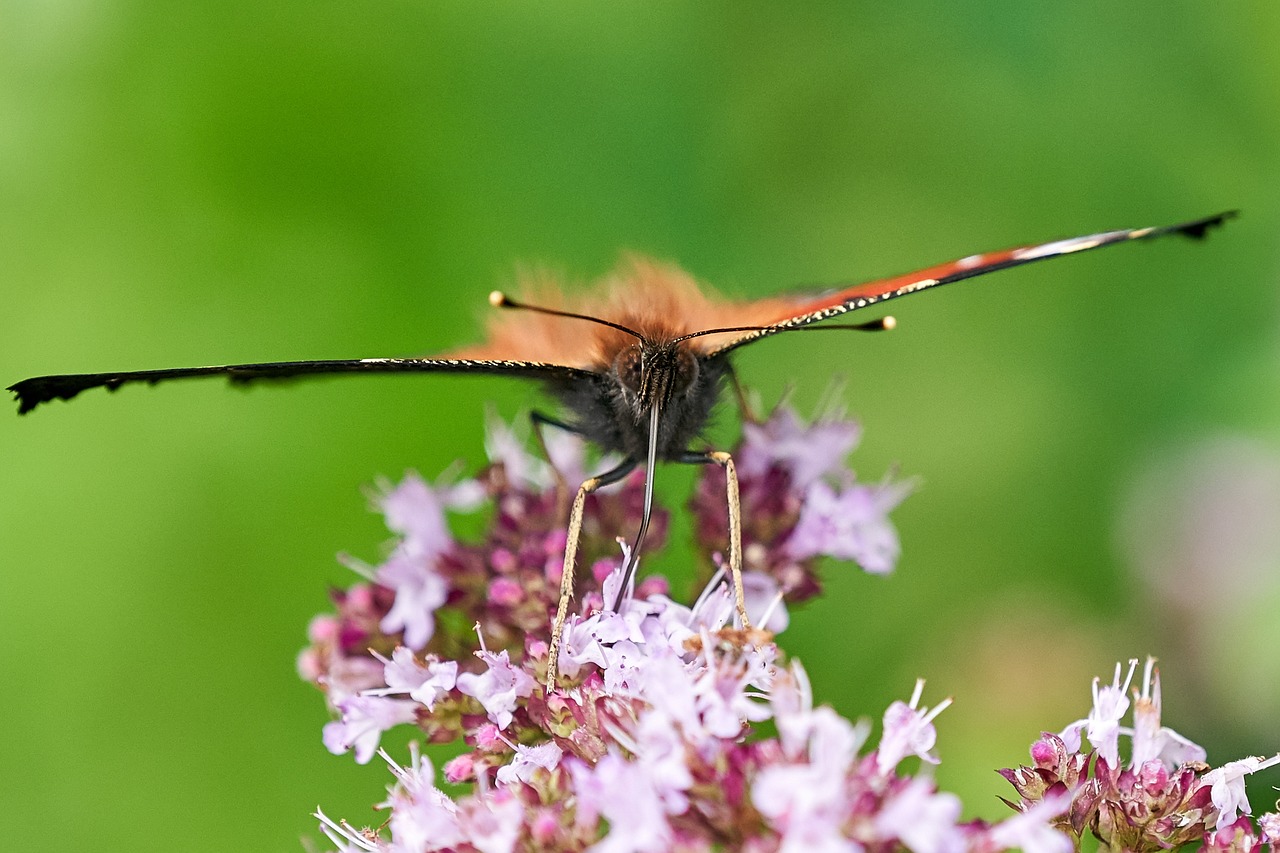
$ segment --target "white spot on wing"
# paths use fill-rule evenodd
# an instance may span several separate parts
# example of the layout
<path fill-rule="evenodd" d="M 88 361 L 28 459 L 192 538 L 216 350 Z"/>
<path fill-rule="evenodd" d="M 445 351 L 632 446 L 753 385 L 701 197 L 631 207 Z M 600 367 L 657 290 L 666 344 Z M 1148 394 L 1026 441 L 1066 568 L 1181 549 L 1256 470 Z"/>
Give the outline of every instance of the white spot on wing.
<path fill-rule="evenodd" d="M 1012 256 L 1015 260 L 1029 260 L 1082 251 L 1093 248 L 1107 242 L 1126 235 L 1125 231 L 1114 231 L 1053 242 L 1030 248 L 1015 251 Z"/>
<path fill-rule="evenodd" d="M 900 294 L 907 294 L 930 287 L 938 283 L 937 279 L 930 278 L 908 284 L 900 288 L 897 292 Z"/>

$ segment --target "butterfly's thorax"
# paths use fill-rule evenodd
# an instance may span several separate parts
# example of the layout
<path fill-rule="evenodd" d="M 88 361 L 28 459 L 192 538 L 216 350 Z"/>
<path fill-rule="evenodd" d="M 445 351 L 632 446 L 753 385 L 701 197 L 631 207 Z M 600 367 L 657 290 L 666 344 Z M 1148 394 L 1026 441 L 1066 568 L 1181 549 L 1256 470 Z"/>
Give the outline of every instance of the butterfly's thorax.
<path fill-rule="evenodd" d="M 702 431 L 718 398 L 727 367 L 727 359 L 699 357 L 685 342 L 673 343 L 645 340 L 620 346 L 607 354 L 611 358 L 597 369 L 595 381 L 588 383 L 552 383 L 552 390 L 574 417 L 574 424 L 588 439 L 605 449 L 641 461 L 647 454 L 651 410 L 656 405 L 659 409 L 657 456 L 668 460 L 680 457 Z"/>

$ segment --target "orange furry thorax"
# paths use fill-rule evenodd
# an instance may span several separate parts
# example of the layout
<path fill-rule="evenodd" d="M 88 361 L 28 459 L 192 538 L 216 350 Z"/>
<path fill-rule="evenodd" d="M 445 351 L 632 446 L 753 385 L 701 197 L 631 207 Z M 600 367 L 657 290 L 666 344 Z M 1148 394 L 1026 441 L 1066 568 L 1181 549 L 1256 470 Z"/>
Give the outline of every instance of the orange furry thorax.
<path fill-rule="evenodd" d="M 567 292 L 559 280 L 545 273 L 522 278 L 518 286 L 521 298 L 533 304 L 595 317 L 633 329 L 647 340 L 659 344 L 690 333 L 706 329 L 757 324 L 786 304 L 782 299 L 737 303 L 723 299 L 679 267 L 636 255 L 629 255 L 610 273 L 579 293 Z M 597 371 L 608 366 L 622 348 L 636 342 L 634 338 L 616 330 L 581 320 L 528 312 L 509 312 L 489 320 L 487 342 L 450 351 L 449 358 L 506 360 L 550 363 Z M 698 354 L 715 349 L 716 335 L 691 339 L 687 344 Z"/>

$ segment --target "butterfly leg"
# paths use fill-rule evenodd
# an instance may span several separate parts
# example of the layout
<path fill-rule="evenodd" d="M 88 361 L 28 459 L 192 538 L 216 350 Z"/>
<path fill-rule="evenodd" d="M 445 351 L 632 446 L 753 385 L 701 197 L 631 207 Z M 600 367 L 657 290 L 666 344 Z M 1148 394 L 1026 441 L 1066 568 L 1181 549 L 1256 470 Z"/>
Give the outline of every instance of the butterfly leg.
<path fill-rule="evenodd" d="M 575 562 L 581 532 L 585 502 L 588 495 L 603 487 L 619 481 L 629 474 L 637 463 L 629 458 L 616 467 L 581 484 L 576 495 L 570 514 L 560 592 L 556 615 L 552 624 L 552 632 L 549 650 L 546 684 L 547 691 L 554 690 L 558 672 L 558 661 L 569 602 L 573 595 Z"/>
<path fill-rule="evenodd" d="M 582 430 L 575 426 L 555 418 L 539 411 L 534 410 L 530 412 L 530 418 L 533 424 L 534 428 L 539 434 L 539 440 L 541 443 L 541 428 L 545 426 L 554 427 L 563 431 L 578 435 L 582 435 Z M 543 447 L 545 451 L 545 443 Z"/>
<path fill-rule="evenodd" d="M 747 392 L 732 365 L 727 365 L 727 373 L 742 419 L 744 423 L 760 423 L 761 419 L 756 413 L 752 405 Z"/>
<path fill-rule="evenodd" d="M 556 482 L 556 507 L 558 516 L 562 517 L 568 505 L 568 499 L 569 487 L 563 472 L 556 467 L 550 453 L 543 430 L 544 427 L 553 427 L 575 435 L 581 435 L 581 430 L 574 426 L 545 414 L 534 409 L 530 414 L 530 418 L 537 443 L 544 457 L 548 462 L 554 474 Z"/>
<path fill-rule="evenodd" d="M 742 535 L 741 502 L 736 467 L 730 454 L 722 451 L 710 451 L 706 452 L 688 451 L 680 457 L 680 461 L 692 464 L 716 464 L 725 469 L 729 518 L 729 560 L 736 610 L 742 628 L 747 631 L 752 631 L 752 626 L 746 611 L 744 587 L 742 577 Z"/>

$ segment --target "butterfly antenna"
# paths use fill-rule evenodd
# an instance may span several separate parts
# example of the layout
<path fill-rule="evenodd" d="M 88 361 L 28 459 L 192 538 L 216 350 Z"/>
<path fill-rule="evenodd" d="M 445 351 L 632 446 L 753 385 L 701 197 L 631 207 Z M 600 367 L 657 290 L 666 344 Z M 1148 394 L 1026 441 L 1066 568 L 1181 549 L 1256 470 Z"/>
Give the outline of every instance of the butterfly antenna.
<path fill-rule="evenodd" d="M 886 316 L 878 319 L 856 324 L 836 324 L 805 326 L 782 326 L 778 325 L 727 327 L 702 330 L 677 337 L 672 344 L 697 337 L 715 334 L 745 332 L 776 332 L 838 330 L 846 330 L 872 332 L 889 331 L 896 327 L 896 317 Z"/>
<path fill-rule="evenodd" d="M 494 308 L 505 308 L 525 310 L 546 315 L 582 320 L 606 326 L 632 336 L 640 340 L 644 340 L 644 336 L 631 328 L 600 318 L 582 314 L 543 307 L 520 302 L 511 298 L 504 292 L 496 290 L 490 293 L 489 302 Z"/>
<path fill-rule="evenodd" d="M 651 409 L 643 514 L 640 527 L 623 571 L 621 584 L 612 607 L 613 612 L 619 612 L 635 571 L 639 555 L 650 521 L 652 509 L 653 487 L 657 453 L 657 442 L 660 408 L 656 403 Z"/>

